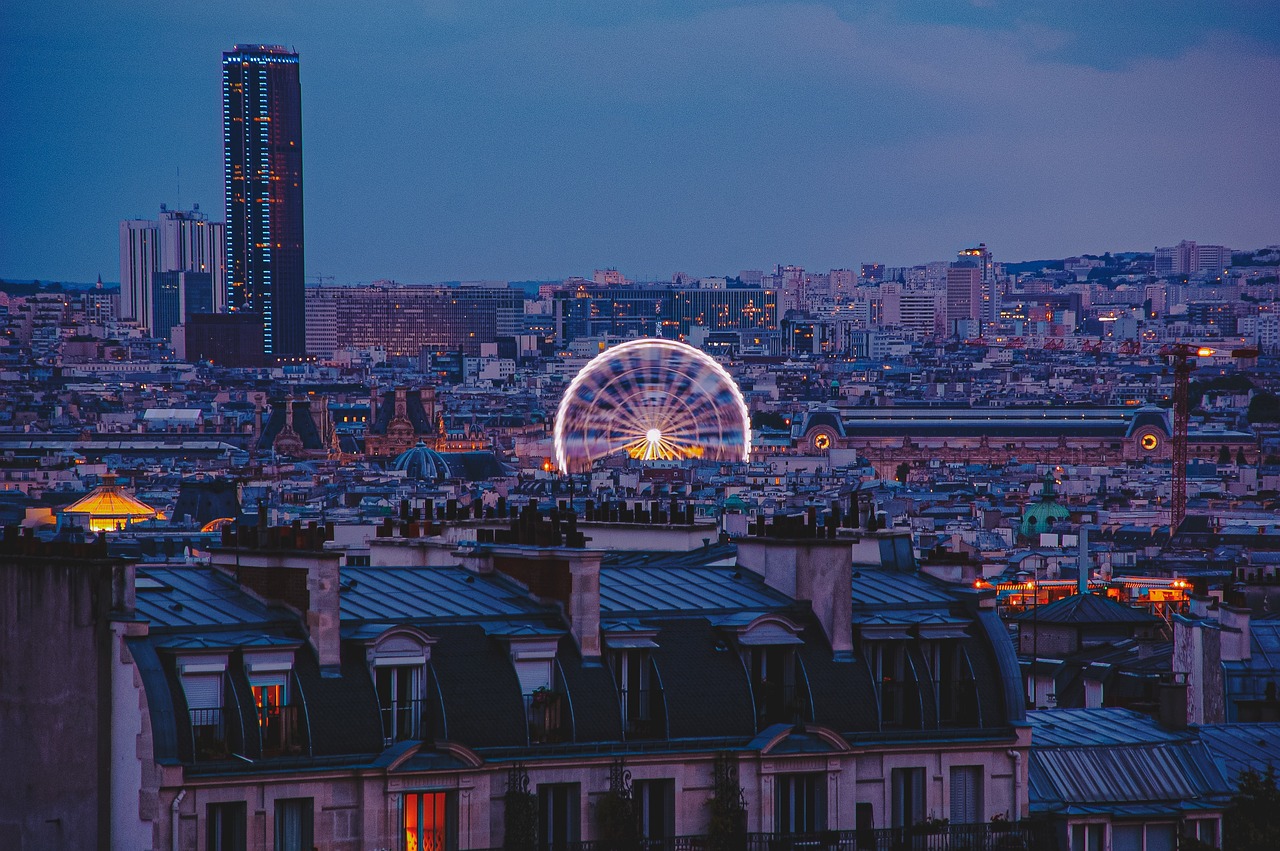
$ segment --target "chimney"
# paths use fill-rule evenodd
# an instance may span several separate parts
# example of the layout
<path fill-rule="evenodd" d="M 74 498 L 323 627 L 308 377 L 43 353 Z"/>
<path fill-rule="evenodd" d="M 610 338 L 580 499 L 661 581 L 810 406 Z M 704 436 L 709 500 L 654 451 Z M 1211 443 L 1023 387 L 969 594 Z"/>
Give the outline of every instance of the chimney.
<path fill-rule="evenodd" d="M 599 660 L 601 653 L 600 624 L 600 582 L 601 552 L 580 550 L 569 556 L 569 570 L 571 585 L 569 604 L 566 608 L 572 634 L 585 660 Z"/>
<path fill-rule="evenodd" d="M 767 585 L 795 599 L 808 601 L 830 643 L 837 660 L 853 661 L 852 627 L 852 582 L 853 562 L 851 541 L 847 539 L 808 537 L 785 538 L 776 536 L 773 529 L 766 527 L 763 534 L 737 538 L 737 565 L 763 577 Z"/>
<path fill-rule="evenodd" d="M 366 431 L 370 431 L 377 419 L 378 401 L 378 389 L 376 383 L 370 387 L 369 408 L 369 414 L 366 427 Z"/>
<path fill-rule="evenodd" d="M 303 619 L 309 642 L 315 650 L 321 669 L 335 670 L 340 664 L 339 566 L 341 553 L 322 549 L 328 531 L 313 524 L 306 529 L 285 527 L 269 528 L 266 535 L 236 534 L 231 537 L 232 545 L 212 550 L 211 565 L 234 575 L 241 585 L 270 602 L 283 604 L 297 610 Z M 239 546 L 241 539 L 247 539 L 247 546 Z"/>
<path fill-rule="evenodd" d="M 1232 662 L 1249 661 L 1251 657 L 1251 613 L 1249 609 L 1224 604 L 1218 606 L 1218 616 L 1222 634 L 1221 639 L 1221 657 L 1223 662 Z"/>

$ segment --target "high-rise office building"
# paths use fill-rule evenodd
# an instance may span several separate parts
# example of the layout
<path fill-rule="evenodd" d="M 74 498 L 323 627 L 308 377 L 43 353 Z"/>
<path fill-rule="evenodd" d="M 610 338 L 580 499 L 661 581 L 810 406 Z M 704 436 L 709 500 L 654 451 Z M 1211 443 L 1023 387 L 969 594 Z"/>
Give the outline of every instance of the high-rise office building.
<path fill-rule="evenodd" d="M 135 322 L 143 328 L 151 329 L 151 295 L 154 277 L 159 268 L 159 240 L 157 224 L 154 220 L 122 220 L 119 227 L 120 245 L 120 275 L 121 297 L 120 315 L 122 319 Z"/>
<path fill-rule="evenodd" d="M 972 263 L 962 262 L 954 265 L 947 270 L 946 305 L 947 329 L 949 335 L 967 336 L 976 329 L 970 325 L 980 325 L 982 302 L 981 269 Z"/>
<path fill-rule="evenodd" d="M 223 54 L 224 176 L 227 225 L 226 251 L 228 276 L 227 303 L 232 310 L 251 310 L 262 315 L 264 352 L 268 355 L 305 355 L 305 325 L 301 105 L 298 54 L 278 45 L 236 45 L 235 50 Z"/>
<path fill-rule="evenodd" d="M 979 300 L 973 317 L 979 324 L 979 334 L 983 332 L 987 326 L 994 323 L 998 315 L 1000 298 L 992 255 L 985 243 L 981 243 L 975 248 L 964 249 L 958 252 L 960 264 L 971 263 L 978 267 L 979 273 Z"/>
<path fill-rule="evenodd" d="M 172 326 L 181 323 L 193 313 L 219 311 L 224 307 L 225 281 L 224 227 L 222 223 L 209 221 L 196 204 L 191 211 L 170 210 L 162 203 L 158 220 L 127 220 L 120 222 L 121 299 L 120 316 L 135 323 L 155 336 L 168 337 Z"/>

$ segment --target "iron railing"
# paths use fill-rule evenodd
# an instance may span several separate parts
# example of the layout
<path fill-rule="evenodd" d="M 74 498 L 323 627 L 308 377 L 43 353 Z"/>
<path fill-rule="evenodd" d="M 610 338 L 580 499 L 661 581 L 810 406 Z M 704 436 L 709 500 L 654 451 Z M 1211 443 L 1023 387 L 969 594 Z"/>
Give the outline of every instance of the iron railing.
<path fill-rule="evenodd" d="M 1050 826 L 1038 822 L 965 824 L 904 828 L 828 831 L 809 834 L 749 833 L 736 840 L 700 835 L 680 836 L 657 839 L 597 840 L 552 845 L 538 844 L 538 851 L 1055 851 L 1056 846 Z"/>
<path fill-rule="evenodd" d="M 305 738 L 301 724 L 301 716 L 298 705 L 273 706 L 265 705 L 257 708 L 257 712 L 262 755 L 266 757 L 301 754 L 305 747 Z"/>
<path fill-rule="evenodd" d="M 662 737 L 665 733 L 665 725 L 663 719 L 660 690 L 650 689 L 631 689 L 621 688 L 619 693 L 624 733 L 629 738 L 647 738 Z"/>
<path fill-rule="evenodd" d="M 229 753 L 223 708 L 189 709 L 189 715 L 192 743 L 192 754 L 195 760 L 219 759 L 225 758 Z"/>
<path fill-rule="evenodd" d="M 543 689 L 523 697 L 528 728 L 529 740 L 530 744 L 563 742 L 567 739 L 569 725 L 567 719 L 568 712 L 563 695 L 557 692 Z"/>
<path fill-rule="evenodd" d="M 380 706 L 380 712 L 384 746 L 389 746 L 398 741 L 425 739 L 427 729 L 426 716 L 428 700 L 420 698 L 393 701 L 389 706 Z"/>

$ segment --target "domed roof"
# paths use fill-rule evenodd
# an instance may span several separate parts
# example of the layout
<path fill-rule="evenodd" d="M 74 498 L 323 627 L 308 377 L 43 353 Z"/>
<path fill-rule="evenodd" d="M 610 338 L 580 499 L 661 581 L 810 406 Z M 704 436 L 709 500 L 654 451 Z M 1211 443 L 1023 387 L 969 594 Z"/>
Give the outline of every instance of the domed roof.
<path fill-rule="evenodd" d="M 1024 515 L 1020 531 L 1023 536 L 1029 538 L 1050 530 L 1055 523 L 1070 519 L 1070 512 L 1066 507 L 1057 502 L 1052 475 L 1048 475 L 1045 480 L 1043 493 L 1040 500 L 1029 508 Z"/>
<path fill-rule="evenodd" d="M 123 528 L 131 523 L 155 519 L 163 519 L 157 510 L 124 492 L 115 482 L 115 476 L 106 476 L 102 485 L 84 497 L 63 509 L 64 513 L 88 514 L 88 525 L 91 531 L 109 531 Z"/>
<path fill-rule="evenodd" d="M 426 445 L 422 440 L 397 457 L 393 463 L 393 469 L 405 472 L 406 478 L 434 482 L 441 482 L 451 476 L 451 471 L 444 457 L 438 452 Z"/>

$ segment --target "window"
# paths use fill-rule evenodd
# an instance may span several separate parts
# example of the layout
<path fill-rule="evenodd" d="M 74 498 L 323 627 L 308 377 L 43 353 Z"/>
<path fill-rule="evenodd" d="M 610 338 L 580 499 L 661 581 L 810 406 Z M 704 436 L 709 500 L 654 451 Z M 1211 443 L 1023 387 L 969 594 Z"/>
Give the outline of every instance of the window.
<path fill-rule="evenodd" d="M 242 802 L 208 804 L 207 813 L 206 848 L 210 851 L 246 851 L 246 804 Z"/>
<path fill-rule="evenodd" d="M 422 720 L 425 703 L 422 694 L 423 665 L 380 665 L 375 668 L 375 684 L 380 709 L 384 741 L 387 746 L 397 741 L 422 738 L 424 734 Z"/>
<path fill-rule="evenodd" d="M 1213 847 L 1219 847 L 1218 831 L 1219 823 L 1217 819 L 1192 819 L 1187 822 L 1187 835 L 1192 837 Z"/>
<path fill-rule="evenodd" d="M 192 737 L 194 759 L 216 759 L 227 755 L 226 732 L 223 710 L 223 673 L 184 673 L 182 675 L 182 685 L 187 704 Z"/>
<path fill-rule="evenodd" d="M 967 824 L 978 824 L 984 821 L 982 800 L 983 784 L 983 771 L 981 766 L 953 766 L 950 770 L 950 823 L 954 825 Z"/>
<path fill-rule="evenodd" d="M 614 651 L 610 654 L 615 683 L 618 690 L 623 729 L 628 737 L 644 737 L 660 735 L 665 727 L 661 722 L 661 698 L 656 692 L 648 649 L 628 648 Z"/>
<path fill-rule="evenodd" d="M 655 840 L 665 839 L 674 836 L 674 780 L 639 780 L 633 784 L 633 797 L 640 822 L 641 835 L 646 839 Z"/>
<path fill-rule="evenodd" d="M 978 708 L 976 683 L 966 651 L 957 642 L 933 643 L 930 649 L 935 677 L 935 685 L 939 719 L 942 724 L 960 726 L 976 726 L 978 722 Z"/>
<path fill-rule="evenodd" d="M 796 722 L 802 719 L 802 698 L 797 689 L 796 662 L 794 648 L 788 645 L 749 646 L 744 652 L 744 661 L 747 666 L 756 704 L 758 725 L 762 728 L 771 724 Z"/>
<path fill-rule="evenodd" d="M 289 705 L 289 690 L 286 673 L 255 673 L 251 672 L 249 676 L 252 695 L 257 715 L 263 756 L 274 756 L 286 753 L 295 753 L 301 750 L 298 734 L 298 721 L 295 707 Z"/>
<path fill-rule="evenodd" d="M 868 802 L 858 802 L 855 808 L 856 847 L 861 851 L 865 849 L 875 849 L 876 845 L 873 804 Z"/>
<path fill-rule="evenodd" d="M 825 775 L 818 773 L 779 775 L 776 784 L 776 833 L 810 833 L 826 830 L 826 790 Z"/>
<path fill-rule="evenodd" d="M 569 845 L 579 840 L 580 811 L 580 785 L 575 783 L 541 784 L 537 788 L 539 812 L 538 830 L 539 834 L 539 847 L 545 851 L 565 851 Z"/>
<path fill-rule="evenodd" d="M 925 787 L 925 768 L 896 768 L 891 770 L 892 818 L 892 826 L 896 828 L 909 827 L 924 820 L 926 808 Z"/>
<path fill-rule="evenodd" d="M 289 799 L 277 799 L 275 803 L 275 851 L 310 851 L 314 848 L 313 839 L 313 815 L 314 807 L 312 798 L 293 798 Z"/>
<path fill-rule="evenodd" d="M 900 641 L 876 643 L 872 651 L 870 665 L 880 692 L 882 729 L 899 727 L 919 728 L 921 724 L 921 707 L 914 666 L 907 654 L 906 649 Z"/>
<path fill-rule="evenodd" d="M 1071 851 L 1104 851 L 1106 826 L 1102 823 L 1082 823 L 1070 825 Z"/>
<path fill-rule="evenodd" d="M 403 812 L 405 851 L 452 851 L 457 847 L 455 803 L 450 793 L 443 792 L 406 793 L 403 802 Z"/>

